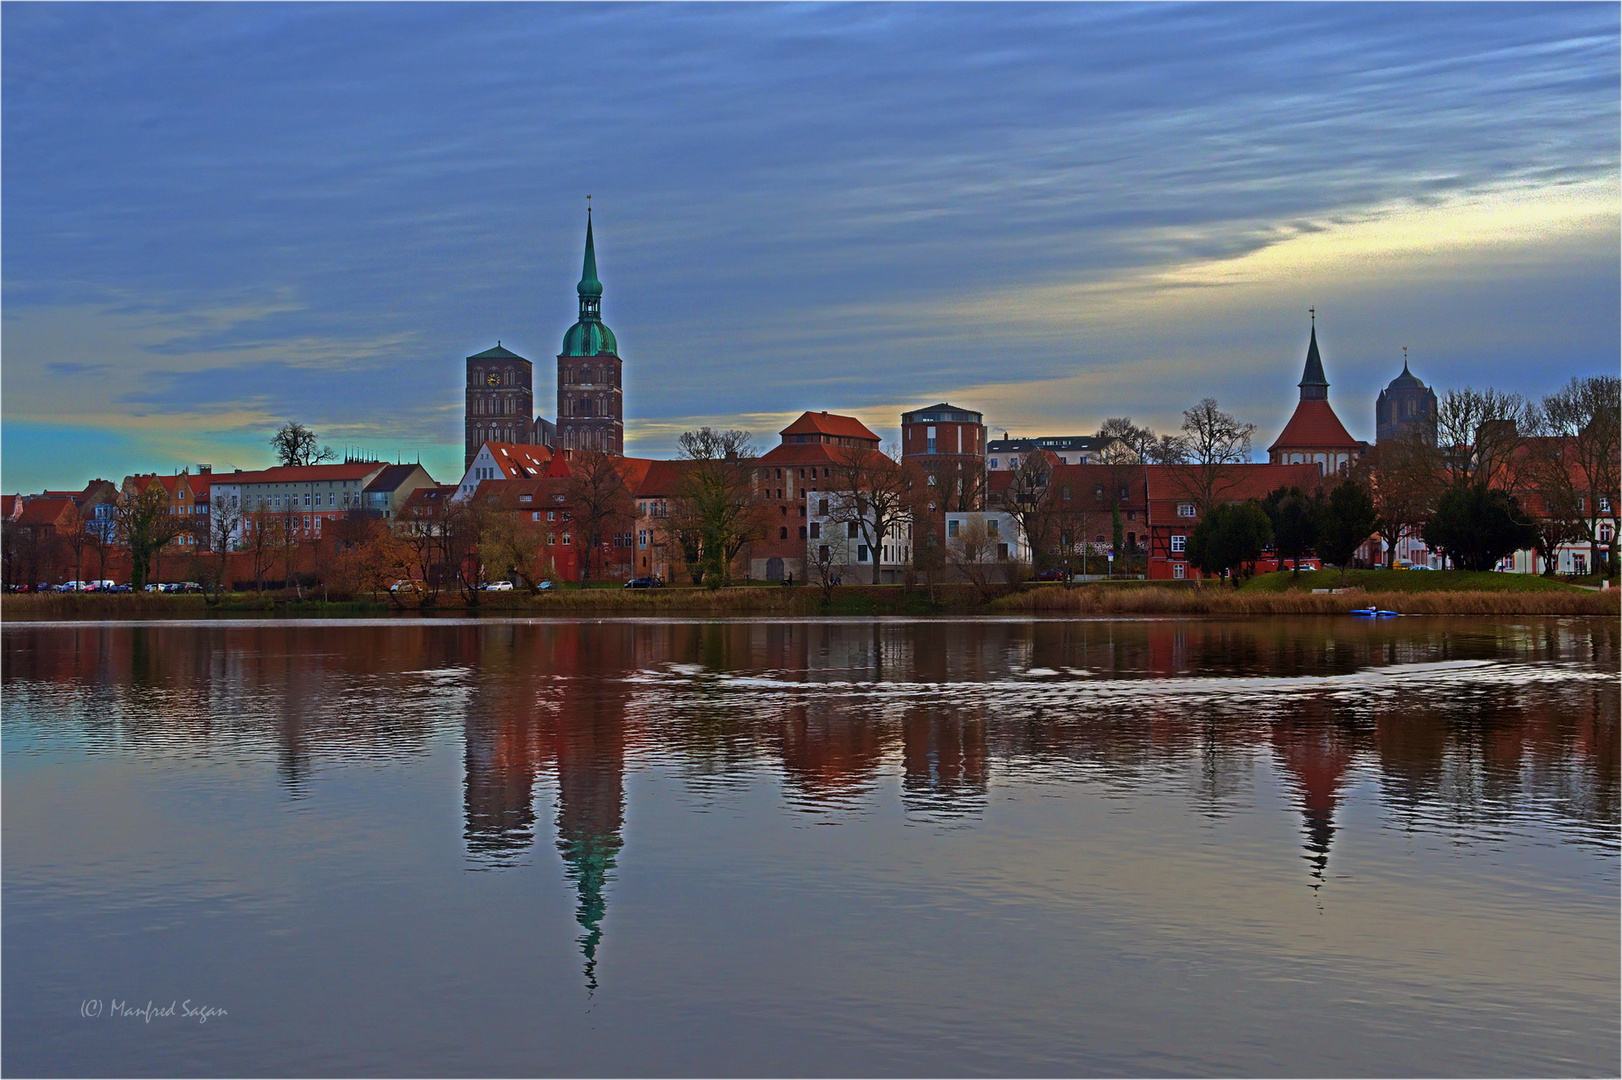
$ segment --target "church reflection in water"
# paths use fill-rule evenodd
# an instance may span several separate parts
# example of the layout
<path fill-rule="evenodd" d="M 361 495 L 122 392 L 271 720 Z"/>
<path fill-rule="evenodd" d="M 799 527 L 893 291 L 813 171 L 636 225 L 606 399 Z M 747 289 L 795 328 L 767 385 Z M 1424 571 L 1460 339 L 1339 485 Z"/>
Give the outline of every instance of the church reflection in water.
<path fill-rule="evenodd" d="M 474 868 L 498 871 L 554 845 L 573 898 L 585 977 L 595 987 L 614 875 L 625 849 L 627 768 L 663 768 L 685 783 L 766 777 L 778 784 L 789 810 L 837 816 L 895 790 L 909 820 L 968 825 L 987 813 L 997 788 L 1053 780 L 1103 792 L 1186 792 L 1192 813 L 1221 816 L 1275 782 L 1299 820 L 1305 882 L 1317 890 L 1333 877 L 1331 858 L 1352 784 L 1403 827 L 1508 822 L 1531 806 L 1568 841 L 1614 847 L 1619 808 L 1617 626 L 1605 620 L 1533 620 L 1460 629 L 1454 622 L 1413 619 L 1393 627 L 1299 620 L 1254 622 L 604 622 L 79 626 L 4 634 L 5 691 L 49 685 L 52 722 L 77 725 L 79 737 L 123 750 L 253 753 L 272 759 L 290 798 L 314 798 L 325 761 L 403 759 L 460 730 L 464 763 L 463 838 Z M 1461 666 L 1457 674 L 1427 670 L 1410 681 L 1358 682 L 1366 673 L 1435 664 Z"/>

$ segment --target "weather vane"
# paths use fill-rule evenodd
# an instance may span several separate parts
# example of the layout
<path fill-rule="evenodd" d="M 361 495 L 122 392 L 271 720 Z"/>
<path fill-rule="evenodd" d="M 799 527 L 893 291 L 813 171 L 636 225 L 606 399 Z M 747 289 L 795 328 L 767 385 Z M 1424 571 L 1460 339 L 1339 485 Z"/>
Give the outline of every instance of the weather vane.
<path fill-rule="evenodd" d="M 1312 324 L 1312 326 L 1315 330 L 1315 307 L 1309 307 L 1309 314 Z"/>

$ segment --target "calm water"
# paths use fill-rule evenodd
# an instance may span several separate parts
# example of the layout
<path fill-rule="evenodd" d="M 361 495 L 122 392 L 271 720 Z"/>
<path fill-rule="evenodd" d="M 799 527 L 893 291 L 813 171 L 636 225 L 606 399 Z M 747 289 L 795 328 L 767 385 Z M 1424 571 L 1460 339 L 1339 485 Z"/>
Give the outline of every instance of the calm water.
<path fill-rule="evenodd" d="M 970 1074 L 1615 1075 L 1619 1069 L 1618 625 L 1606 620 L 1392 620 L 1183 621 L 392 622 L 4 625 L 3 1063 L 7 1074 Z"/>

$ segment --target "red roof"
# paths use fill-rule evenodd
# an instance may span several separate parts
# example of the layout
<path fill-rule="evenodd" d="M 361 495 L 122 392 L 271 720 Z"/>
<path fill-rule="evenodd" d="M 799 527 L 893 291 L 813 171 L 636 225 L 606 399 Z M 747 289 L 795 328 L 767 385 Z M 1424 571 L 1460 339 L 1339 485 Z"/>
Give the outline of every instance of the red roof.
<path fill-rule="evenodd" d="M 652 460 L 640 483 L 634 490 L 635 496 L 641 498 L 657 498 L 671 495 L 688 472 L 695 467 L 696 462 L 684 460 Z"/>
<path fill-rule="evenodd" d="M 13 495 L 4 495 L 0 497 L 0 518 L 10 519 L 19 510 L 19 496 Z"/>
<path fill-rule="evenodd" d="M 1277 450 L 1312 450 L 1355 449 L 1364 445 L 1350 436 L 1326 400 L 1312 399 L 1299 402 L 1296 410 L 1276 441 L 1269 449 L 1270 453 Z"/>
<path fill-rule="evenodd" d="M 1262 499 L 1279 487 L 1298 487 L 1306 491 L 1314 490 L 1325 481 L 1320 466 L 1310 463 L 1285 465 L 1247 463 L 1231 466 L 1227 482 L 1218 486 L 1217 497 L 1220 502 L 1234 502 L 1253 498 Z M 1151 465 L 1144 467 L 1147 477 L 1148 498 L 1152 501 L 1190 501 L 1188 466 Z"/>
<path fill-rule="evenodd" d="M 384 462 L 361 462 L 360 463 L 324 464 L 301 466 L 279 466 L 264 470 L 210 474 L 209 481 L 224 484 L 296 483 L 324 481 L 362 480 L 386 466 Z"/>
<path fill-rule="evenodd" d="M 56 525 L 59 518 L 75 504 L 71 497 L 43 497 L 30 499 L 26 502 L 18 519 L 18 525 Z"/>
<path fill-rule="evenodd" d="M 488 442 L 482 445 L 488 449 L 506 479 L 522 479 L 545 474 L 554 456 L 552 449 L 542 445 L 495 442 Z"/>
<path fill-rule="evenodd" d="M 781 430 L 780 435 L 803 434 L 822 434 L 831 436 L 867 440 L 876 444 L 880 441 L 879 437 L 854 417 L 828 413 L 807 411 L 787 427 Z"/>

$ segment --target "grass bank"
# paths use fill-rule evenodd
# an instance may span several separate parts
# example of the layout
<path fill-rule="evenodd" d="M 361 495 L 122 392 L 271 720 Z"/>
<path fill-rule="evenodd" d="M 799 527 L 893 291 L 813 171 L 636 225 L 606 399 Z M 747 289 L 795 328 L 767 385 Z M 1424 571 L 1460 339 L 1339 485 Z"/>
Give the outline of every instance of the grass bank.
<path fill-rule="evenodd" d="M 1345 586 L 1371 594 L 1466 593 L 1581 593 L 1586 591 L 1561 581 L 1532 575 L 1451 570 L 1426 571 L 1349 570 L 1346 574 Z M 1239 591 L 1247 593 L 1278 593 L 1341 588 L 1341 572 L 1337 570 L 1302 571 L 1298 577 L 1287 571 L 1259 575 L 1245 583 Z"/>
<path fill-rule="evenodd" d="M 1177 615 L 1252 616 L 1343 613 L 1372 604 L 1411 614 L 1619 616 L 1622 590 L 1595 592 L 1541 579 L 1492 574 L 1454 576 L 1448 572 L 1355 572 L 1347 578 L 1355 586 L 1337 593 L 1312 593 L 1312 588 L 1338 587 L 1338 570 L 1317 585 L 1314 575 L 1303 574 L 1298 582 L 1272 581 L 1289 575 L 1266 575 L 1236 589 L 1214 583 L 1166 582 L 1107 582 L 1070 587 L 1056 584 L 1032 585 L 987 599 L 965 584 L 907 591 L 899 586 L 846 585 L 837 589 L 828 603 L 818 588 L 742 587 L 714 591 L 685 588 L 640 591 L 618 589 L 564 590 L 537 595 L 516 592 L 485 595 L 477 607 L 467 607 L 460 596 L 448 594 L 432 606 L 400 609 L 383 600 L 290 600 L 279 595 L 229 594 L 211 606 L 199 595 L 58 594 L 9 596 L 0 601 L 0 618 L 11 620 L 200 618 L 243 616 L 328 617 L 388 617 L 394 615 L 473 615 L 533 617 L 747 617 L 994 615 Z M 1442 588 L 1393 587 L 1421 578 Z M 1497 588 L 1479 587 L 1476 578 L 1484 577 Z M 1367 586 L 1358 574 L 1373 575 Z"/>

